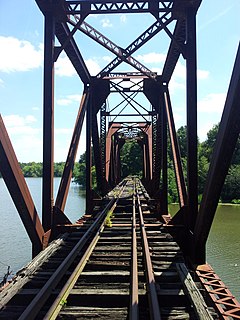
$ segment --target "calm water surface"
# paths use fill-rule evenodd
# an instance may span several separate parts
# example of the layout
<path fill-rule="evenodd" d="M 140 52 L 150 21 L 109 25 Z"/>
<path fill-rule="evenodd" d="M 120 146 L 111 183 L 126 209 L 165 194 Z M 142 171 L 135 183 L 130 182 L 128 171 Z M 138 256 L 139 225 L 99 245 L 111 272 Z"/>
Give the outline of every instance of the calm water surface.
<path fill-rule="evenodd" d="M 0 177 L 0 253 L 0 280 L 7 270 L 7 266 L 10 265 L 13 274 L 25 265 L 31 260 L 31 243 L 16 209 L 3 180 Z M 71 221 L 73 222 L 83 215 L 85 208 L 85 195 L 76 184 L 72 183 L 70 189 L 66 205 L 66 214 Z M 39 215 L 41 217 L 41 194 L 42 178 L 26 178 L 27 183 L 30 190 Z M 60 178 L 54 178 L 54 190 L 56 195 L 60 181 Z"/>
<path fill-rule="evenodd" d="M 236 297 L 240 300 L 240 239 L 239 235 L 240 225 L 240 206 L 226 205 L 220 205 L 217 211 L 211 231 L 207 245 L 207 258 L 208 262 L 222 279 Z M 10 265 L 13 272 L 14 273 L 29 262 L 31 259 L 31 244 L 9 194 L 5 186 L 3 179 L 0 179 L 0 233 L 1 237 L 0 242 L 0 280 L 7 269 L 7 265 Z M 76 184 L 71 184 L 71 186 L 66 207 L 66 214 L 72 222 L 76 221 L 84 213 L 85 207 L 85 195 Z M 26 178 L 27 182 L 39 214 L 41 211 L 41 178 Z M 55 195 L 60 182 L 60 178 L 55 178 L 54 183 Z M 177 206 L 171 205 L 170 209 L 171 214 L 177 210 Z"/>

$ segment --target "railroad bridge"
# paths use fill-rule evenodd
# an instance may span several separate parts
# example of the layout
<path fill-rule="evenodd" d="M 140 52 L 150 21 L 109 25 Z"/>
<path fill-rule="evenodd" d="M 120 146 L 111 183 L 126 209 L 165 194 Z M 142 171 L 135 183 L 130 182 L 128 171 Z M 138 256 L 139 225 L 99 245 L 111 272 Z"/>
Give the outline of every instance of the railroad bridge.
<path fill-rule="evenodd" d="M 33 260 L 8 283 L 0 293 L 1 303 L 0 319 L 7 319 L 127 319 L 240 319 L 240 305 L 206 261 L 206 243 L 224 182 L 240 130 L 240 48 L 237 54 L 213 155 L 209 170 L 201 203 L 198 208 L 197 104 L 196 14 L 201 4 L 201 0 L 148 0 L 144 1 L 86 0 L 60 0 L 56 1 L 36 0 L 36 4 L 42 12 L 45 22 L 44 28 L 43 159 L 42 219 L 37 211 L 20 168 L 2 119 L 0 123 L 0 169 L 5 182 L 32 243 Z M 54 65 L 62 51 L 66 53 L 83 84 L 83 93 L 57 197 L 53 200 L 54 128 Z M 137 14 L 148 13 L 155 21 L 126 48 L 120 47 L 86 22 L 88 15 L 119 14 Z M 73 224 L 64 212 L 84 118 L 86 122 L 86 214 Z M 169 88 L 169 84 L 180 56 L 186 61 L 187 176 L 184 175 Z M 168 37 L 169 46 L 162 72 L 158 74 L 149 69 L 132 56 L 135 52 L 159 34 Z M 95 76 L 91 75 L 81 53 L 81 45 L 77 37 L 80 32 L 114 54 L 114 58 Z M 120 155 L 124 143 L 129 139 L 137 141 L 143 156 L 142 177 L 131 176 L 122 179 Z M 179 210 L 172 218 L 168 211 L 168 159 L 167 154 L 168 140 L 172 149 L 172 164 L 174 168 L 179 199 Z M 97 191 L 92 190 L 92 158 L 96 169 Z M 125 72 L 114 70 L 121 64 L 131 71 Z"/>

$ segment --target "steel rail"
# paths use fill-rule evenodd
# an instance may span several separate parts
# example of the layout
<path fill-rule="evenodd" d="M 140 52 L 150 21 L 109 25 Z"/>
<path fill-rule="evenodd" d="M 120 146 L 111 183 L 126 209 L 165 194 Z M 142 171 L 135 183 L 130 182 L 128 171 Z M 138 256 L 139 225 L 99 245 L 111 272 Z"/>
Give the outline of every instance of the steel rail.
<path fill-rule="evenodd" d="M 146 272 L 147 283 L 148 295 L 149 304 L 150 316 L 151 320 L 160 320 L 161 316 L 158 299 L 155 283 L 155 280 L 153 272 L 153 268 L 151 260 L 149 247 L 144 222 L 142 209 L 140 199 L 138 192 L 137 191 L 136 197 L 137 195 L 137 200 L 139 216 L 140 227 L 142 239 L 145 264 Z"/>
<path fill-rule="evenodd" d="M 63 261 L 59 267 L 56 270 L 45 284 L 34 298 L 21 315 L 18 320 L 34 319 L 40 311 L 43 306 L 51 294 L 53 289 L 57 286 L 68 269 L 91 236 L 109 210 L 116 206 L 118 200 L 126 184 L 122 184 L 120 192 L 117 198 L 113 197 L 104 209 L 99 215 L 83 236 L 78 242 L 73 249 Z"/>
<path fill-rule="evenodd" d="M 48 311 L 44 317 L 43 320 L 52 320 L 56 319 L 63 306 L 63 301 L 67 301 L 66 300 L 75 284 L 76 283 L 86 264 L 99 239 L 104 229 L 105 225 L 106 217 L 105 218 L 99 227 L 96 233 L 96 234 L 89 245 L 88 245 L 87 249 L 64 286 L 61 290 Z M 104 209 L 108 211 L 112 211 L 114 210 L 121 195 L 124 190 L 126 184 L 123 184 L 121 187 L 118 197 L 118 198 L 113 198 L 114 201 L 112 205 L 109 205 Z"/>
<path fill-rule="evenodd" d="M 131 273 L 131 288 L 130 305 L 129 316 L 129 320 L 138 320 L 139 318 L 139 310 L 138 291 L 138 271 L 137 250 L 137 242 L 136 227 L 137 229 L 136 222 L 136 189 L 135 184 L 136 186 L 136 182 L 134 179 L 133 206 L 132 227 L 132 252 Z"/>

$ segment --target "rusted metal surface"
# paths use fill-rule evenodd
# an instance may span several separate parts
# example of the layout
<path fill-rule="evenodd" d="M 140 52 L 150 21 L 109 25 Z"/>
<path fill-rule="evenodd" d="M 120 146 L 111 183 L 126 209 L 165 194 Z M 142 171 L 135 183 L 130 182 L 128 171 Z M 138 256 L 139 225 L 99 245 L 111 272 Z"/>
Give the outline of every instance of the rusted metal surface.
<path fill-rule="evenodd" d="M 111 123 L 107 133 L 106 140 L 106 164 L 105 162 L 106 170 L 106 181 L 109 181 L 110 161 L 110 159 L 112 144 L 112 137 L 118 130 L 120 126 L 121 128 L 121 124 L 115 123 Z"/>
<path fill-rule="evenodd" d="M 168 121 L 168 125 L 171 142 L 175 172 L 176 177 L 177 187 L 179 198 L 179 202 L 181 207 L 183 207 L 187 205 L 187 195 L 185 182 L 184 178 L 182 165 L 180 151 L 175 127 L 170 98 L 168 90 L 166 91 L 168 92 L 164 92 L 164 96 L 166 111 Z"/>
<path fill-rule="evenodd" d="M 186 88 L 187 110 L 187 156 L 187 178 L 188 200 L 188 224 L 187 228 L 193 232 L 196 221 L 198 210 L 198 147 L 197 124 L 197 75 L 196 46 L 196 14 L 195 9 L 189 7 L 187 11 L 186 28 L 187 34 L 186 38 L 187 54 L 186 58 L 187 78 Z"/>
<path fill-rule="evenodd" d="M 136 227 L 137 229 L 136 220 L 136 188 L 134 183 L 133 194 L 133 206 L 132 227 L 132 251 L 131 272 L 131 294 L 130 299 L 131 299 L 130 303 L 129 318 L 131 320 L 138 320 L 139 316 L 139 311 L 138 284 L 138 270 L 137 249 L 137 236 L 136 231 L 137 233 Z"/>
<path fill-rule="evenodd" d="M 92 87 L 90 87 L 90 95 L 87 106 L 86 115 L 86 213 L 90 213 L 92 209 L 93 198 L 92 193 L 92 144 L 92 119 L 93 109 L 92 111 L 93 105 L 93 96 Z"/>
<path fill-rule="evenodd" d="M 198 265 L 196 272 L 200 280 L 204 286 L 215 307 L 218 311 L 220 315 L 221 319 L 226 319 L 224 320 L 233 319 L 240 319 L 240 304 L 230 291 L 215 272 L 209 264 Z"/>
<path fill-rule="evenodd" d="M 61 49 L 57 49 L 60 51 L 64 45 L 64 50 L 66 53 L 77 73 L 84 84 L 87 84 L 91 82 L 91 77 L 84 60 L 74 39 L 70 32 L 69 28 L 66 23 L 62 23 L 58 22 L 56 24 L 56 35 L 61 45 Z M 56 53 L 56 48 L 55 51 Z"/>
<path fill-rule="evenodd" d="M 169 319 L 176 318 L 187 319 L 191 318 L 202 319 L 203 311 L 212 314 L 216 319 L 216 315 L 203 298 L 187 269 L 180 248 L 163 226 L 154 219 L 154 224 L 148 201 L 149 197 L 138 179 L 128 178 L 108 194 L 108 201 L 102 211 L 95 211 L 93 216 L 84 216 L 81 224 L 69 227 L 65 226 L 65 231 L 69 232 L 53 255 L 48 255 L 47 261 L 28 278 L 24 280 L 24 286 L 18 285 L 18 294 L 13 297 L 9 291 L 9 298 L 0 311 L 0 318 L 5 319 L 11 318 L 26 319 L 38 318 L 43 319 L 65 319 L 71 316 L 105 319 L 107 317 L 117 319 Z M 0 294 L 0 298 L 4 295 L 4 291 Z"/>
<path fill-rule="evenodd" d="M 84 90 L 77 117 L 70 146 L 69 150 L 65 164 L 63 173 L 59 187 L 57 197 L 55 202 L 55 206 L 59 208 L 63 213 L 65 211 L 64 210 L 67 198 L 73 170 L 75 160 L 80 137 L 84 118 L 89 97 L 89 93 L 88 90 Z"/>
<path fill-rule="evenodd" d="M 221 189 L 240 128 L 240 122 L 238 109 L 239 101 L 239 68 L 235 68 L 227 101 L 228 111 L 224 111 L 222 127 L 215 155 L 216 161 L 211 164 L 209 176 L 198 217 L 197 196 L 198 191 L 197 170 L 197 95 L 196 32 L 196 13 L 201 3 L 201 0 L 189 1 L 134 1 L 134 2 L 102 0 L 71 1 L 67 0 L 58 1 L 36 0 L 45 17 L 44 99 L 43 186 L 43 230 L 33 231 L 32 240 L 39 251 L 38 243 L 47 245 L 53 226 L 53 160 L 54 112 L 53 93 L 54 81 L 53 67 L 60 54 L 64 50 L 85 86 L 90 90 L 90 96 L 82 101 L 82 109 L 87 108 L 86 169 L 86 192 L 87 212 L 91 212 L 93 205 L 92 174 L 92 143 L 95 157 L 98 185 L 104 195 L 110 187 L 114 187 L 120 180 L 121 172 L 120 151 L 125 139 L 135 139 L 141 146 L 144 154 L 143 169 L 143 181 L 159 207 L 156 211 L 161 212 L 165 220 L 169 219 L 168 213 L 167 140 L 167 115 L 173 148 L 173 153 L 180 203 L 180 214 L 185 214 L 187 208 L 187 219 L 183 219 L 185 230 L 183 237 L 186 243 L 186 255 L 193 249 L 191 256 L 193 263 L 205 262 L 205 246 Z M 89 14 L 136 13 L 147 12 L 157 20 L 129 45 L 124 50 L 84 21 Z M 187 194 L 183 176 L 169 96 L 167 88 L 180 55 L 186 59 L 187 77 L 186 99 L 187 103 L 187 145 L 188 149 L 187 162 Z M 160 31 L 164 31 L 172 39 L 161 76 L 153 72 L 131 56 Z M 96 77 L 91 77 L 74 37 L 79 30 L 84 33 L 109 50 L 116 56 Z M 84 112 L 80 112 L 77 118 L 70 149 L 56 203 L 56 212 L 63 213 L 70 181 L 72 169 L 82 125 Z M 101 139 L 99 143 L 98 125 L 97 121 L 100 108 L 105 104 L 108 93 L 117 93 L 123 101 L 108 110 L 105 106 L 101 115 L 105 122 L 101 126 Z M 121 62 L 129 64 L 138 71 L 122 73 L 113 71 Z M 137 93 L 145 94 L 152 105 L 149 109 L 137 101 Z M 66 225 L 70 222 L 66 218 L 57 220 L 63 228 L 74 228 Z M 61 47 L 54 47 L 55 35 L 58 39 Z M 122 119 L 117 122 L 116 117 L 128 117 L 129 122 Z M 160 287 L 158 294 L 162 299 L 164 290 Z M 223 157 L 227 159 L 222 166 L 220 162 Z M 133 111 L 132 116 L 126 107 L 131 107 Z M 117 221 L 116 226 L 122 227 L 121 221 Z M 182 316 L 192 317 L 187 311 Z M 150 224 L 155 221 L 156 215 L 151 218 Z M 240 65 L 239 53 L 236 64 Z M 31 221 L 27 229 L 32 230 Z M 130 220 L 124 227 L 130 227 Z M 39 235 L 43 233 L 42 242 Z M 16 198 L 12 188 L 12 196 Z M 177 218 L 171 222 L 176 224 Z M 189 235 L 194 238 L 189 241 Z M 109 120 L 109 128 L 106 133 Z"/>
<path fill-rule="evenodd" d="M 9 137 L 5 127 L 2 118 L 0 114 L 0 171 L 11 196 L 31 241 L 33 246 L 33 256 L 37 255 L 42 249 L 42 240 L 44 235 L 44 231 L 27 185 L 17 159 Z"/>
<path fill-rule="evenodd" d="M 55 24 L 55 17 L 50 13 L 45 16 L 44 52 L 44 74 L 43 113 L 43 169 L 42 192 L 42 224 L 45 232 L 51 229 L 52 225 L 53 203 L 53 187 L 54 165 L 54 118 L 54 62 L 53 58 L 54 54 L 54 46 Z"/>
<path fill-rule="evenodd" d="M 149 299 L 150 315 L 152 320 L 162 319 L 161 318 L 161 314 L 160 312 L 158 300 L 156 288 L 156 283 L 153 272 L 153 268 L 151 260 L 150 251 L 148 243 L 147 236 L 144 224 L 143 214 L 140 199 L 138 194 L 137 198 L 138 208 L 139 211 L 140 227 L 142 238 L 144 254 L 145 266 L 146 270 L 147 282 L 147 287 L 149 292 L 148 297 L 149 295 Z"/>

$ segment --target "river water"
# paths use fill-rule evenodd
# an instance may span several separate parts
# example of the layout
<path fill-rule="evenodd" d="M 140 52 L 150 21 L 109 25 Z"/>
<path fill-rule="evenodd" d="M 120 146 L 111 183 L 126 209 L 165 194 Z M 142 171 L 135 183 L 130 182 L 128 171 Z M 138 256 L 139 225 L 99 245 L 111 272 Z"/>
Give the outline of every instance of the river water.
<path fill-rule="evenodd" d="M 207 244 L 207 259 L 209 263 L 220 277 L 230 289 L 233 294 L 240 300 L 240 239 L 239 235 L 240 225 L 240 206 L 234 205 L 221 205 L 218 208 Z M 3 179 L 0 179 L 0 237 L 0 280 L 7 270 L 7 266 L 10 265 L 13 274 L 25 265 L 31 260 L 31 244 L 23 225 L 20 219 L 5 185 Z M 85 196 L 83 192 L 76 184 L 72 183 L 70 189 L 66 207 L 66 213 L 69 219 L 73 222 L 83 215 L 85 208 Z M 41 208 L 41 178 L 27 178 L 26 180 L 30 190 L 37 209 L 40 216 Z M 60 182 L 60 178 L 54 178 L 54 185 L 55 195 Z M 170 205 L 170 212 L 176 212 L 176 206 Z"/>

